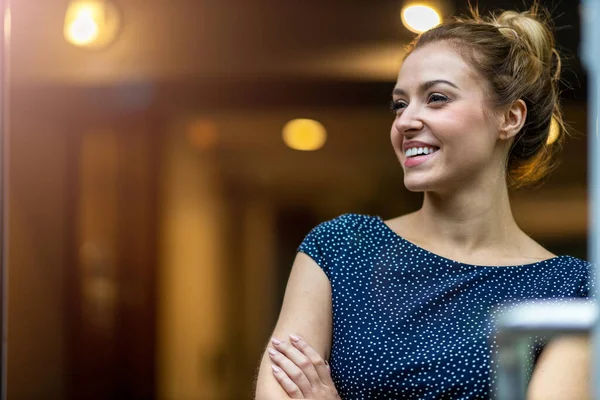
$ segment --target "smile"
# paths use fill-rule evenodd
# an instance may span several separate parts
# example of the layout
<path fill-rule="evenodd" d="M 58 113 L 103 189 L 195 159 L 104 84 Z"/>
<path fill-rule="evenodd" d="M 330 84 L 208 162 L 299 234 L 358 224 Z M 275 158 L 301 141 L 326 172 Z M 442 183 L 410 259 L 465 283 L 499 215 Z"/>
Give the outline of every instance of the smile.
<path fill-rule="evenodd" d="M 430 154 L 438 150 L 438 148 L 432 147 L 414 147 L 410 148 L 405 151 L 405 155 L 407 158 L 410 157 L 425 154 L 425 155 Z"/>
<path fill-rule="evenodd" d="M 440 149 L 434 148 L 414 148 L 407 150 L 405 154 L 406 158 L 404 162 L 404 167 L 413 167 L 421 164 L 425 162 L 434 157 L 435 153 Z"/>

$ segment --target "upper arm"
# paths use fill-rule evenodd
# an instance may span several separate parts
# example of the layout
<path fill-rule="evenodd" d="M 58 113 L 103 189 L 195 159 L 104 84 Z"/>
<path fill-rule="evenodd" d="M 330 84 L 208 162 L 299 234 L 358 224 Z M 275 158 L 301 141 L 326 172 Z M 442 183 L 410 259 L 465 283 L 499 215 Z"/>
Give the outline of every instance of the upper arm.
<path fill-rule="evenodd" d="M 527 398 L 531 400 L 560 400 L 576 400 L 591 399 L 590 389 L 591 347 L 589 338 L 585 336 L 565 336 L 552 341 L 547 345 L 541 354 L 533 373 L 529 384 Z"/>
<path fill-rule="evenodd" d="M 289 334 L 293 333 L 301 336 L 327 361 L 331 350 L 332 324 L 332 313 L 331 286 L 329 280 L 323 271 L 311 257 L 299 251 L 293 264 L 287 285 L 282 307 L 273 335 L 281 340 L 289 340 Z M 256 399 L 260 400 L 274 398 L 280 399 L 288 398 L 272 374 L 270 360 L 265 350 L 262 360 L 257 381 Z"/>

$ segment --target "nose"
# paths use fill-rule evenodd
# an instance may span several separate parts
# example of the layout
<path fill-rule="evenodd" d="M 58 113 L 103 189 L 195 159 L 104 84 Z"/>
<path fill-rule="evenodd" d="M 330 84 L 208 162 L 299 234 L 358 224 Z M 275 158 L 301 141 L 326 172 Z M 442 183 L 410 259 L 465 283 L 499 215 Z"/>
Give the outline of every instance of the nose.
<path fill-rule="evenodd" d="M 405 134 L 416 133 L 423 129 L 423 123 L 419 116 L 418 112 L 417 107 L 411 107 L 410 105 L 404 109 L 400 116 L 397 116 L 394 122 L 394 126 L 397 131 L 401 134 Z"/>

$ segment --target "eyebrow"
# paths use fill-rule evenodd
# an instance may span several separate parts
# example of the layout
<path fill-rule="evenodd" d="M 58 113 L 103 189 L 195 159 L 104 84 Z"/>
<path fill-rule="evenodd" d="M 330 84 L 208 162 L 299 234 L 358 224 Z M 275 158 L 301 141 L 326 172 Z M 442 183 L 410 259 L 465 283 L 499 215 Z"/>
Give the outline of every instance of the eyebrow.
<path fill-rule="evenodd" d="M 436 80 L 433 80 L 424 82 L 419 85 L 419 88 L 421 92 L 427 91 L 427 90 L 435 85 L 440 84 L 445 84 L 453 87 L 460 90 L 458 86 L 451 82 L 446 80 L 440 79 Z M 393 95 L 406 95 L 406 93 L 403 89 L 399 88 L 394 88 L 393 93 Z"/>

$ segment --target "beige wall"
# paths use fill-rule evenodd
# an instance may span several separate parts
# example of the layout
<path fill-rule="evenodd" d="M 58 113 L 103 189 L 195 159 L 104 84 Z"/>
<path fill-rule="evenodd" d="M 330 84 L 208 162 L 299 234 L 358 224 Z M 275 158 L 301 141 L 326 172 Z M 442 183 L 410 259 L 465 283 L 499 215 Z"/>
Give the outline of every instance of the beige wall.
<path fill-rule="evenodd" d="M 213 360 L 219 357 L 226 345 L 225 340 L 224 290 L 223 239 L 224 214 L 215 165 L 209 156 L 203 157 L 190 146 L 181 132 L 175 132 L 168 137 L 165 147 L 165 160 L 162 187 L 160 236 L 161 252 L 158 275 L 158 376 L 158 398 L 178 400 L 193 399 L 219 399 L 223 390 L 222 384 L 211 369 Z"/>

